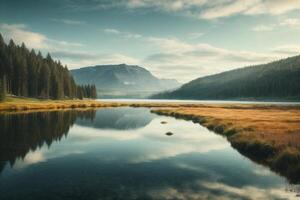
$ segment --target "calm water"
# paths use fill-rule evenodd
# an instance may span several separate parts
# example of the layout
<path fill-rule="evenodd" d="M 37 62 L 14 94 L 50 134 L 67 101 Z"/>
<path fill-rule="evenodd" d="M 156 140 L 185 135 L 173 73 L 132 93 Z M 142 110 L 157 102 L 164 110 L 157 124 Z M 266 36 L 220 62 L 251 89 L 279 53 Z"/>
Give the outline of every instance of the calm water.
<path fill-rule="evenodd" d="M 226 139 L 209 131 L 205 128 L 191 122 L 157 115 L 150 113 L 148 109 L 140 108 L 116 108 L 112 109 L 102 109 L 95 111 L 70 111 L 46 112 L 27 114 L 12 114 L 0 115 L 0 200 L 7 200 L 16 199 L 29 200 L 84 199 L 88 200 L 109 199 L 298 199 L 299 185 L 289 185 L 285 178 L 279 176 L 262 166 L 254 163 L 241 155 L 229 145 Z M 166 132 L 173 132 L 172 136 L 167 136 Z"/>

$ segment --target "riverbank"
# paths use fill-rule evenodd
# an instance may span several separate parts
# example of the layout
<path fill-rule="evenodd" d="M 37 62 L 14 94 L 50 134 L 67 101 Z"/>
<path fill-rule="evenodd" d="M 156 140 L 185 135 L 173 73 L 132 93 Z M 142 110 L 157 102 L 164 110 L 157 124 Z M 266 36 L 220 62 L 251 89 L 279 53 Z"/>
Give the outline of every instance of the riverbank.
<path fill-rule="evenodd" d="M 288 178 L 291 182 L 296 183 L 300 181 L 300 107 L 294 106 L 268 106 L 246 105 L 213 105 L 209 106 L 200 106 L 158 109 L 151 110 L 152 112 L 163 115 L 166 115 L 193 121 L 202 125 L 213 131 L 226 137 L 233 147 L 243 154 L 256 162 L 269 166 L 273 170 Z"/>

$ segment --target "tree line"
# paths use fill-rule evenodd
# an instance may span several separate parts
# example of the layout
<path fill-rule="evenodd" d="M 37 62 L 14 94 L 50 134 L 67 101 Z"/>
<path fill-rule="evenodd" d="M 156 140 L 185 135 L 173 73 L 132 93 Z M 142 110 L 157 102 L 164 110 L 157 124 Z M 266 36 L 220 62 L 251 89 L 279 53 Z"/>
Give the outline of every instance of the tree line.
<path fill-rule="evenodd" d="M 75 81 L 66 66 L 64 66 L 58 61 L 53 60 L 49 52 L 46 57 L 42 56 L 41 52 L 36 53 L 34 50 L 29 50 L 23 42 L 22 45 L 16 45 L 13 40 L 10 40 L 8 44 L 5 43 L 1 33 L 0 35 L 0 101 L 5 99 L 6 92 L 7 93 L 18 96 L 39 98 L 48 99 L 72 99 L 76 98 L 80 99 L 87 98 L 97 98 L 95 85 L 76 85 Z"/>
<path fill-rule="evenodd" d="M 189 99 L 212 100 L 235 99 L 275 100 L 295 100 L 299 101 L 300 97 L 300 56 L 295 56 L 265 64 L 246 67 L 225 72 L 196 79 L 184 85 L 180 88 L 176 90 L 168 92 L 164 92 L 153 96 L 152 98 L 158 98 Z"/>

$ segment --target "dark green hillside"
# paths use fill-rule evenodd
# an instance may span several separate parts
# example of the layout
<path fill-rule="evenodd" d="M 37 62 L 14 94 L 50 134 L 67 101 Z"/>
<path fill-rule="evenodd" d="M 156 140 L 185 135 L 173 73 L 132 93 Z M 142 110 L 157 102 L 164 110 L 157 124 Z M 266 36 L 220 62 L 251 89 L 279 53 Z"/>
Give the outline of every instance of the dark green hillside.
<path fill-rule="evenodd" d="M 218 74 L 196 79 L 184 85 L 179 89 L 172 91 L 155 95 L 151 98 L 191 99 L 215 100 L 230 99 L 286 99 L 284 100 L 293 99 L 300 99 L 300 56 L 296 56 L 265 64 L 247 67 L 229 71 Z"/>

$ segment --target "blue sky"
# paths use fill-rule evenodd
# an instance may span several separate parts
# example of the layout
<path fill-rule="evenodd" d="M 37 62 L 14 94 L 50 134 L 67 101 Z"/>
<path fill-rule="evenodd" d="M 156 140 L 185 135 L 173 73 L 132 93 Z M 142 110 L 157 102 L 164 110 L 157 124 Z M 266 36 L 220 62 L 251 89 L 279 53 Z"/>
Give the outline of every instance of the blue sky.
<path fill-rule="evenodd" d="M 100 64 L 112 64 L 123 63 L 140 65 L 151 71 L 154 75 L 164 78 L 174 78 L 182 82 L 186 82 L 195 78 L 236 68 L 266 62 L 300 54 L 300 0 L 172 0 L 80 0 L 0 0 L 0 31 L 6 40 L 12 38 L 18 43 L 24 42 L 28 47 L 51 53 L 55 59 L 59 59 L 71 69 Z"/>

